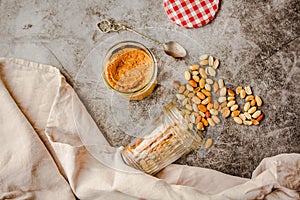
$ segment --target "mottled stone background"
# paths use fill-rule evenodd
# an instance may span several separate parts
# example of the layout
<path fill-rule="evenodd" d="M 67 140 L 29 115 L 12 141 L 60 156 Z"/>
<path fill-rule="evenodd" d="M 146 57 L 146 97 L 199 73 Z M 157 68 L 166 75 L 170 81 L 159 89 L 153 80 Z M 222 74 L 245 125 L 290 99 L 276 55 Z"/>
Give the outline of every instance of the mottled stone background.
<path fill-rule="evenodd" d="M 258 126 L 241 126 L 236 124 L 230 119 L 225 121 L 219 133 L 209 132 L 215 136 L 214 147 L 205 154 L 199 150 L 194 151 L 180 159 L 177 163 L 210 168 L 234 175 L 246 177 L 251 177 L 251 173 L 263 158 L 281 153 L 295 152 L 300 153 L 300 121 L 299 117 L 300 101 L 299 37 L 300 33 L 300 3 L 296 0 L 252 0 L 221 1 L 220 9 L 215 19 L 209 24 L 201 28 L 188 30 L 177 26 L 168 19 L 163 8 L 163 1 L 153 0 L 102 0 L 96 1 L 90 0 L 82 1 L 60 0 L 45 1 L 31 0 L 0 0 L 0 56 L 15 56 L 54 65 L 60 68 L 77 91 L 80 97 L 107 138 L 113 146 L 125 145 L 133 138 L 124 132 L 130 128 L 134 130 L 135 126 L 127 126 L 135 123 L 139 124 L 137 116 L 148 118 L 156 115 L 164 103 L 170 100 L 173 92 L 170 86 L 172 79 L 179 78 L 178 74 L 183 71 L 187 65 L 198 60 L 198 56 L 203 53 L 208 53 L 220 59 L 221 63 L 218 75 L 223 78 L 228 86 L 251 85 L 255 93 L 261 96 L 264 101 L 263 111 L 266 116 L 262 123 Z M 115 98 L 105 91 L 89 63 L 93 66 L 105 50 L 101 51 L 102 46 L 106 47 L 118 40 L 132 38 L 141 41 L 155 52 L 160 67 L 158 79 L 160 84 L 153 94 L 144 101 L 127 103 L 117 99 L 118 107 L 113 107 Z M 164 55 L 160 49 L 152 44 L 125 33 L 105 35 L 97 30 L 95 24 L 102 18 L 111 18 L 131 26 L 161 41 L 176 39 L 189 51 L 189 56 L 184 60 L 175 60 Z M 128 112 L 136 111 L 130 118 L 130 122 L 126 125 L 115 126 L 118 120 L 117 113 L 125 106 Z"/>

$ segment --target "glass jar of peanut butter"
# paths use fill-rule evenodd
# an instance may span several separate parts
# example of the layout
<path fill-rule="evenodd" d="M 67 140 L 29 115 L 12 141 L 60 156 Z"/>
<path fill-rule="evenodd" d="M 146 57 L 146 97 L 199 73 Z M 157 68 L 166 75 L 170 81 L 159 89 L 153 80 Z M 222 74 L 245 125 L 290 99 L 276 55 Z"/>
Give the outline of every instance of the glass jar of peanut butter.
<path fill-rule="evenodd" d="M 204 136 L 196 131 L 188 129 L 188 124 L 182 114 L 182 111 L 177 107 L 175 103 L 171 102 L 163 108 L 162 114 L 155 121 L 144 129 L 141 134 L 146 134 L 142 137 L 137 138 L 125 147 L 121 153 L 124 161 L 130 166 L 150 174 L 155 174 L 165 167 L 178 159 L 183 155 L 199 147 L 202 143 Z"/>
<path fill-rule="evenodd" d="M 150 50 L 140 43 L 133 41 L 126 41 L 113 45 L 108 51 L 103 60 L 102 67 L 102 75 L 107 86 L 125 97 L 130 100 L 141 100 L 151 94 L 154 89 L 156 85 L 157 71 L 157 64 L 154 56 Z"/>

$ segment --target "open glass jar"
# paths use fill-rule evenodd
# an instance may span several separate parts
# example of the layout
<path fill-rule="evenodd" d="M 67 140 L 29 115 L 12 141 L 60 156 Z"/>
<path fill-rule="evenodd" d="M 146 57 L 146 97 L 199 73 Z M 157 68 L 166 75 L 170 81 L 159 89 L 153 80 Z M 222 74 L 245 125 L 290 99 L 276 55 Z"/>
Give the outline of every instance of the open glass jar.
<path fill-rule="evenodd" d="M 125 41 L 116 44 L 109 49 L 105 56 L 103 60 L 102 67 L 102 75 L 107 86 L 123 96 L 130 100 L 139 100 L 143 99 L 152 93 L 156 85 L 157 73 L 157 63 L 154 56 L 150 50 L 140 43 L 133 41 Z"/>
<path fill-rule="evenodd" d="M 121 153 L 124 160 L 127 164 L 135 168 L 150 174 L 155 174 L 165 167 L 178 159 L 183 155 L 200 146 L 203 140 L 203 135 L 192 130 L 188 129 L 188 124 L 181 113 L 180 109 L 172 102 L 165 106 L 160 117 L 147 127 L 143 131 L 144 136 L 136 139 L 126 146 Z"/>

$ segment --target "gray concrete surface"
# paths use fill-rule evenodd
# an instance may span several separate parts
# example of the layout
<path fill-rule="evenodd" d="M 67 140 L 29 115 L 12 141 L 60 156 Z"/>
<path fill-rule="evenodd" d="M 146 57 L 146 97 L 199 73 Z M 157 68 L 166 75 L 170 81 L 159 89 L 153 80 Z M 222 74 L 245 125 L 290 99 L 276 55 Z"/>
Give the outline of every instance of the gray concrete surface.
<path fill-rule="evenodd" d="M 214 169 L 230 174 L 245 177 L 251 177 L 251 173 L 263 158 L 281 153 L 295 152 L 300 153 L 300 121 L 299 117 L 300 101 L 299 37 L 300 33 L 300 5 L 298 0 L 286 0 L 248 1 L 244 0 L 228 1 L 221 1 L 219 11 L 216 17 L 209 25 L 196 29 L 186 29 L 175 25 L 167 18 L 163 8 L 163 1 L 151 0 L 123 0 L 81 1 L 59 0 L 46 1 L 28 0 L 0 0 L 0 56 L 13 56 L 54 65 L 61 69 L 75 89 L 95 120 L 99 127 L 113 146 L 125 145 L 131 140 L 133 135 L 144 126 L 146 121 L 156 117 L 164 104 L 172 99 L 174 91 L 170 88 L 173 79 L 182 80 L 182 73 L 188 65 L 197 61 L 201 53 L 208 53 L 220 59 L 221 63 L 218 76 L 223 78 L 228 86 L 235 87 L 239 85 L 251 85 L 255 93 L 261 96 L 264 101 L 263 111 L 266 116 L 262 123 L 258 126 L 241 126 L 234 123 L 232 119 L 225 120 L 221 127 L 215 131 L 210 129 L 207 134 L 215 138 L 213 148 L 208 152 L 196 150 L 180 159 L 177 163 Z M 108 47 L 114 43 L 126 39 L 141 41 L 153 51 L 159 63 L 158 86 L 152 95 L 140 102 L 127 102 L 106 91 L 99 77 L 101 58 Z M 114 33 L 107 35 L 100 33 L 96 28 L 96 23 L 102 18 L 113 18 L 153 37 L 162 41 L 177 40 L 188 50 L 189 56 L 183 60 L 175 60 L 163 54 L 160 48 L 129 33 Z M 125 119 L 124 114 L 129 115 Z"/>

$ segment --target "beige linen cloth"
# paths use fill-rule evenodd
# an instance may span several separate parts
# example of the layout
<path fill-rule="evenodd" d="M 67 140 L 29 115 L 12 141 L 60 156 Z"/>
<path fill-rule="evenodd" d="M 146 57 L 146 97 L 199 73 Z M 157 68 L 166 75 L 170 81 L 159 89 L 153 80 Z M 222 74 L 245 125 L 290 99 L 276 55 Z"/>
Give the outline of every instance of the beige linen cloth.
<path fill-rule="evenodd" d="M 189 200 L 200 199 L 218 199 L 222 200 L 231 199 L 300 199 L 300 154 L 284 154 L 264 159 L 255 170 L 251 179 L 240 178 L 224 174 L 213 170 L 172 164 L 166 168 L 154 177 L 137 171 L 125 165 L 120 157 L 119 152 L 122 148 L 114 148 L 110 147 L 72 88 L 56 68 L 19 59 L 1 58 L 0 63 L 0 152 L 0 199 L 61 199 L 65 200 L 78 198 L 83 200 L 88 199 L 107 199 L 111 200 L 134 199 L 185 199 Z M 107 149 L 108 155 L 102 159 L 111 160 L 112 166 L 108 166 L 87 151 L 87 146 L 83 145 L 78 133 L 80 127 L 99 135 L 96 147 L 91 141 L 86 141 L 93 148 Z M 126 170 L 117 170 L 115 165 Z M 76 109 L 76 115 L 71 114 Z M 79 124 L 74 123 L 79 120 Z"/>

